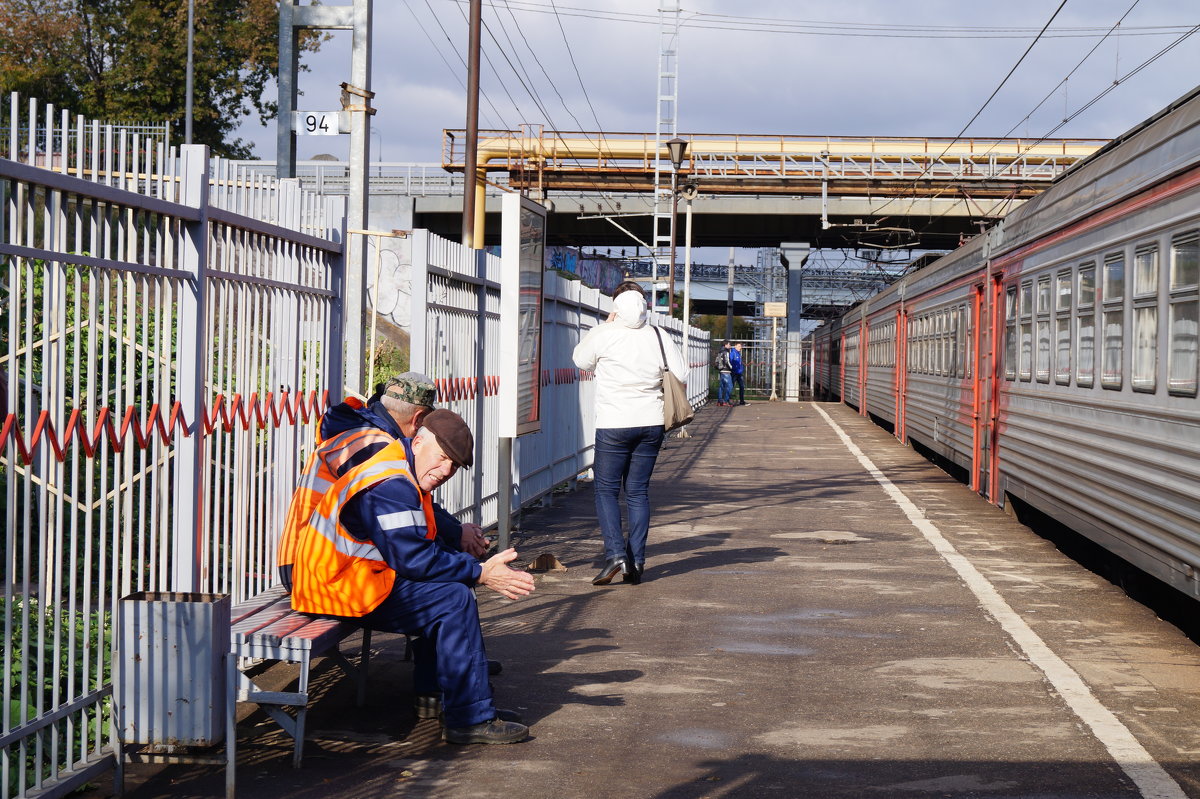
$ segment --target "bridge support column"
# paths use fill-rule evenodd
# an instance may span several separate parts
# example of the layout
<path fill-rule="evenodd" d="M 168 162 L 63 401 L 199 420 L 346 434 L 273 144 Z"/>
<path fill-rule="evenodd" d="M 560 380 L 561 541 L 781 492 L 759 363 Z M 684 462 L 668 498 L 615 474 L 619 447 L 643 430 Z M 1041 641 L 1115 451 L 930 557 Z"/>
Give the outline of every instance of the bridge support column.
<path fill-rule="evenodd" d="M 787 322 L 785 370 L 785 385 L 784 400 L 791 402 L 799 402 L 802 367 L 801 351 L 802 347 L 801 339 L 803 334 L 801 323 L 803 307 L 802 270 L 810 252 L 810 245 L 806 242 L 784 242 L 780 244 L 780 261 L 788 269 L 787 296 Z"/>

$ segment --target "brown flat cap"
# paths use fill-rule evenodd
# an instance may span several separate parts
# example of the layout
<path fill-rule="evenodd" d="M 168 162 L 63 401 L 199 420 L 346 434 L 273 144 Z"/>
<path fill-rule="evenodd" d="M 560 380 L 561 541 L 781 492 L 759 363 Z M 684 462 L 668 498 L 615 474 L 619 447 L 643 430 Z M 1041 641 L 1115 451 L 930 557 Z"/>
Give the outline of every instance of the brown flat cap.
<path fill-rule="evenodd" d="M 383 394 L 392 398 L 420 406 L 433 407 L 436 399 L 437 390 L 435 385 L 431 379 L 422 374 L 414 372 L 406 372 L 390 378 L 383 384 Z"/>
<path fill-rule="evenodd" d="M 433 434 L 442 450 L 452 461 L 462 467 L 471 467 L 473 463 L 473 453 L 474 445 L 472 433 L 466 423 L 458 414 L 446 409 L 437 409 L 426 414 L 421 421 L 421 426 Z"/>

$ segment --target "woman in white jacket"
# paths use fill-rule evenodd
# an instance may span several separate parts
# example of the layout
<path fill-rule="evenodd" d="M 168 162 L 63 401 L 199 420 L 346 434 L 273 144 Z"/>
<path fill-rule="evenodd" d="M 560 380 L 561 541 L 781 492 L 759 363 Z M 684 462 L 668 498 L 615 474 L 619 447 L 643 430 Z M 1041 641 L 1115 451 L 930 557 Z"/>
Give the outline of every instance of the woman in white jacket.
<path fill-rule="evenodd" d="M 572 359 L 581 370 L 594 370 L 595 392 L 595 440 L 593 470 L 596 510 L 604 542 L 604 566 L 592 583 L 605 586 L 620 572 L 625 582 L 639 583 L 643 572 L 650 513 L 648 485 L 664 435 L 662 373 L 664 352 L 669 370 L 681 380 L 686 380 L 686 364 L 680 351 L 669 336 L 648 323 L 647 304 L 639 284 L 629 281 L 619 285 L 614 293 L 614 311 L 607 321 L 590 330 L 576 347 Z M 619 493 L 624 485 L 629 518 L 628 541 L 623 534 Z"/>

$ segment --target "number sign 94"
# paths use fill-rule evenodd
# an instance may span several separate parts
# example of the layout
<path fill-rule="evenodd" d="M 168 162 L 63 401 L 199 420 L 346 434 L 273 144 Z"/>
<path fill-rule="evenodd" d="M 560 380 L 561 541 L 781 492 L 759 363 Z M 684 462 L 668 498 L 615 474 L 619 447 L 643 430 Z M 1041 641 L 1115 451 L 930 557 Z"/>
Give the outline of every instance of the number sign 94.
<path fill-rule="evenodd" d="M 295 111 L 294 116 L 294 130 L 299 135 L 337 135 L 341 132 L 339 122 L 340 111 Z"/>

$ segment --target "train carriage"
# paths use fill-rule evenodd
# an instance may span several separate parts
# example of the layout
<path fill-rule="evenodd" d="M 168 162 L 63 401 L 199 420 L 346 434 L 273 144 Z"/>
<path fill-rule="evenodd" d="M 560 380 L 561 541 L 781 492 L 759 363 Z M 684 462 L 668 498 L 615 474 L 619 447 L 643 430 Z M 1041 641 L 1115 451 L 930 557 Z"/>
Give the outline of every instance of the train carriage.
<path fill-rule="evenodd" d="M 1108 145 L 991 230 L 854 309 L 814 338 L 847 339 L 849 327 L 866 342 L 865 366 L 843 393 L 833 390 L 834 371 L 817 369 L 818 391 L 840 397 L 892 427 L 900 440 L 916 442 L 968 471 L 971 486 L 999 506 L 1016 499 L 1025 502 L 1187 594 L 1200 598 L 1200 405 L 1196 392 L 1200 359 L 1200 89 Z"/>

